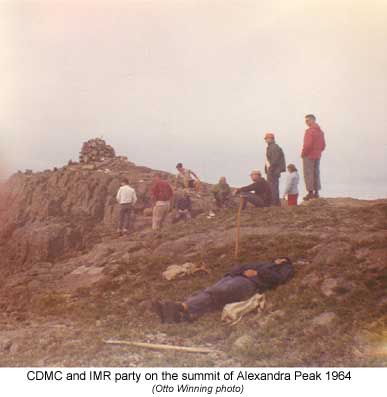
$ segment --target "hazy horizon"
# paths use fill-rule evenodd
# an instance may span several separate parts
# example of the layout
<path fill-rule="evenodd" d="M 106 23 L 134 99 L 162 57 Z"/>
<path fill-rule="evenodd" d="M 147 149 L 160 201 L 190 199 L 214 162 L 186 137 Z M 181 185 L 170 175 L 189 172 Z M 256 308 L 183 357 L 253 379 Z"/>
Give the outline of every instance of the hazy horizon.
<path fill-rule="evenodd" d="M 318 1 L 310 0 L 278 1 L 106 1 L 5 0 L 0 3 L 1 84 L 0 177 L 28 168 L 40 170 L 66 164 L 69 159 L 77 160 L 82 141 L 101 135 L 121 154 L 137 164 L 173 172 L 176 163 L 182 161 L 205 181 L 215 182 L 224 174 L 233 186 L 249 183 L 249 169 L 263 168 L 266 148 L 263 139 L 265 131 L 273 131 L 289 162 L 295 163 L 302 174 L 300 154 L 305 127 L 304 114 L 314 113 L 326 135 L 327 145 L 321 164 L 323 195 L 369 198 L 387 197 L 387 76 L 387 0 Z"/>

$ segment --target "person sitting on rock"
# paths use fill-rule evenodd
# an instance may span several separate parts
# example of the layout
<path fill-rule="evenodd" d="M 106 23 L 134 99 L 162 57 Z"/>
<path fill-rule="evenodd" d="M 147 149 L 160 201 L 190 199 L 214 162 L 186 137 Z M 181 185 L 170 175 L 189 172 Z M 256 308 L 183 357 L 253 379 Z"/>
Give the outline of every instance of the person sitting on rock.
<path fill-rule="evenodd" d="M 182 163 L 178 163 L 176 166 L 178 173 L 176 177 L 176 188 L 189 188 L 189 189 L 193 188 L 197 191 L 195 192 L 200 192 L 201 184 L 201 182 L 199 178 L 192 170 L 184 168 Z"/>
<path fill-rule="evenodd" d="M 227 207 L 231 197 L 231 189 L 228 183 L 227 182 L 225 177 L 221 177 L 219 180 L 218 184 L 217 184 L 213 187 L 212 192 L 214 196 L 216 204 L 218 208 L 222 208 Z"/>
<path fill-rule="evenodd" d="M 170 301 L 161 302 L 159 301 L 153 302 L 153 308 L 159 316 L 162 322 L 169 322 L 192 321 L 204 314 L 208 312 L 221 309 L 228 303 L 243 301 L 248 299 L 257 293 L 262 293 L 288 281 L 294 274 L 294 270 L 293 265 L 290 259 L 286 257 L 280 257 L 271 262 L 258 262 L 250 263 L 239 266 L 227 273 L 216 283 L 209 287 L 193 294 L 187 298 L 181 303 Z"/>
<path fill-rule="evenodd" d="M 120 208 L 119 207 L 118 231 L 120 234 L 124 233 L 128 233 L 132 211 L 134 206 L 137 201 L 136 191 L 130 186 L 127 178 L 122 178 L 121 182 L 121 186 L 118 191 L 116 197 L 118 203 Z"/>
<path fill-rule="evenodd" d="M 252 184 L 242 187 L 236 190 L 237 195 L 239 192 L 242 202 L 242 209 L 246 208 L 248 202 L 257 207 L 266 207 L 270 206 L 272 198 L 272 193 L 270 187 L 268 183 L 262 176 L 260 170 L 252 170 L 250 176 L 253 182 Z"/>
<path fill-rule="evenodd" d="M 174 222 L 178 222 L 180 220 L 188 220 L 192 218 L 192 213 L 191 215 L 192 207 L 192 202 L 188 190 L 184 189 L 182 195 L 178 196 L 176 199 L 175 205 L 176 211 L 175 218 Z"/>

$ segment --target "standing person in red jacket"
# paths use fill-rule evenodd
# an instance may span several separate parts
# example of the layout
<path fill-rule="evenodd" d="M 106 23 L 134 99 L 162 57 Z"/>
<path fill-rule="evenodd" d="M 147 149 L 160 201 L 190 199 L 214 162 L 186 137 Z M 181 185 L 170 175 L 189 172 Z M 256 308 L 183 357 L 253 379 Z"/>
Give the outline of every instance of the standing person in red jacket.
<path fill-rule="evenodd" d="M 304 141 L 301 156 L 303 160 L 303 166 L 306 189 L 308 193 L 304 198 L 304 200 L 308 200 L 319 197 L 319 190 L 321 190 L 320 175 L 320 163 L 321 155 L 324 150 L 326 145 L 325 142 L 324 134 L 320 127 L 316 122 L 316 117 L 311 114 L 305 116 L 305 122 L 309 128 L 305 130 Z"/>
<path fill-rule="evenodd" d="M 162 175 L 158 172 L 154 177 L 154 182 L 151 189 L 151 193 L 154 204 L 153 210 L 152 225 L 152 230 L 159 230 L 162 226 L 165 219 L 171 207 L 173 196 L 173 191 L 171 187 L 168 182 L 162 179 Z"/>

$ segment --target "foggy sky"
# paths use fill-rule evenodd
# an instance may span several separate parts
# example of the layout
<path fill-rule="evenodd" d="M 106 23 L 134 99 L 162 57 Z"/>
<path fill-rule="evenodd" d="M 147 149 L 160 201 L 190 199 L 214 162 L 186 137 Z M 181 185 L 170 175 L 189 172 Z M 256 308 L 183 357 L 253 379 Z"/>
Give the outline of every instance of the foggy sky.
<path fill-rule="evenodd" d="M 327 194 L 366 197 L 387 197 L 387 115 L 387 0 L 368 0 L 216 1 L 166 0 L 128 1 L 44 0 L 38 1 L 0 0 L 0 7 L 0 157 L 0 171 L 3 177 L 19 169 L 31 168 L 37 170 L 65 164 L 70 159 L 77 160 L 82 141 L 101 135 L 120 153 L 138 164 L 174 172 L 175 163 L 182 161 L 205 181 L 214 182 L 224 174 L 234 186 L 247 183 L 250 168 L 263 168 L 265 148 L 263 137 L 266 131 L 274 132 L 286 155 L 286 160 L 301 167 L 300 153 L 304 131 L 304 114 L 315 113 L 326 135 L 327 147 L 322 160 L 323 191 Z"/>

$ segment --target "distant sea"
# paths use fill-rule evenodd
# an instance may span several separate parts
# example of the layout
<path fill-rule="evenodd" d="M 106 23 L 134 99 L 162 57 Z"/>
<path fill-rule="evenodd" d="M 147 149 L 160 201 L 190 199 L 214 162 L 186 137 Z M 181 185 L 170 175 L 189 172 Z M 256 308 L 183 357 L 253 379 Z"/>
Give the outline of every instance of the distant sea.
<path fill-rule="evenodd" d="M 387 199 L 387 181 L 381 181 L 380 184 L 361 184 L 357 185 L 339 184 L 330 184 L 328 183 L 322 186 L 321 195 L 323 197 L 349 197 L 359 199 L 364 199 L 368 200 L 377 199 Z M 299 188 L 301 195 L 305 193 L 305 188 L 301 179 Z"/>

